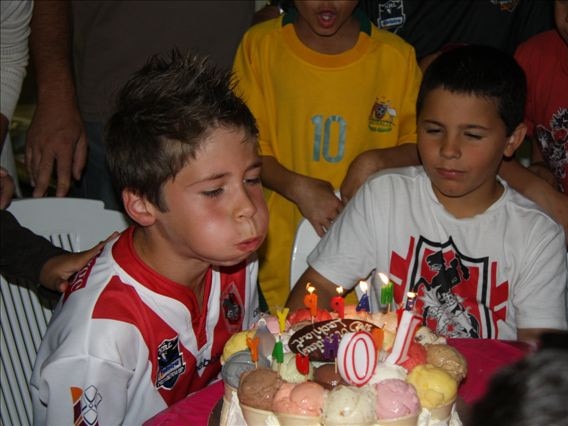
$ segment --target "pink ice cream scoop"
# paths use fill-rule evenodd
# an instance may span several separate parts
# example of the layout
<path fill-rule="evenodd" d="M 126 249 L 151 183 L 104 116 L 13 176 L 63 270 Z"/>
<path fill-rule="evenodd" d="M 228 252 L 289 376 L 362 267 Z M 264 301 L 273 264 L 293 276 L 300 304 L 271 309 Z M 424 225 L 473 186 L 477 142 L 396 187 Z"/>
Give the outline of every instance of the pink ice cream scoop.
<path fill-rule="evenodd" d="M 391 419 L 411 415 L 415 415 L 419 413 L 421 409 L 420 402 L 414 386 L 400 379 L 388 379 L 375 384 L 377 396 L 376 405 L 376 415 L 379 420 Z"/>
<path fill-rule="evenodd" d="M 311 416 L 320 416 L 322 412 L 324 402 L 327 391 L 319 384 L 312 382 L 305 382 L 300 384 L 286 383 L 282 384 L 274 397 L 272 404 L 272 410 L 277 413 Z"/>

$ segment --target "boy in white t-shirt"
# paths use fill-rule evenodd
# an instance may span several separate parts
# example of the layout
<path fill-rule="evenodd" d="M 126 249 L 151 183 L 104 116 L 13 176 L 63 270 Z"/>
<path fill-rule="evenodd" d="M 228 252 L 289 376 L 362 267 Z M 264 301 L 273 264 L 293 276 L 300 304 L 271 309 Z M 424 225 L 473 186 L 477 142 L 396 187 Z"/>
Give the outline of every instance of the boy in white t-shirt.
<path fill-rule="evenodd" d="M 423 167 L 402 168 L 376 174 L 367 181 L 308 258 L 309 268 L 299 280 L 287 302 L 291 308 L 301 307 L 307 281 L 315 285 L 320 307 L 328 307 L 337 285 L 350 289 L 374 271 L 386 273 L 394 284 L 394 299 L 397 304 L 404 306 L 409 291 L 416 293 L 415 310 L 423 316 L 423 322 L 439 334 L 449 337 L 463 337 L 535 340 L 545 330 L 565 330 L 567 326 L 565 299 L 567 271 L 563 229 L 533 203 L 510 188 L 497 175 L 503 157 L 511 157 L 525 136 L 526 129 L 523 121 L 526 87 L 524 74 L 511 56 L 492 48 L 468 45 L 443 54 L 426 70 L 417 101 L 418 147 Z"/>
<path fill-rule="evenodd" d="M 229 74 L 217 70 L 203 59 L 174 53 L 168 58 L 153 57 L 123 88 L 118 99 L 117 110 L 109 121 L 106 138 L 109 166 L 126 211 L 135 224 L 106 246 L 101 254 L 83 269 L 65 293 L 54 314 L 40 348 L 31 380 L 35 424 L 69 424 L 138 425 L 192 392 L 204 387 L 219 374 L 223 346 L 233 333 L 250 327 L 258 318 L 257 263 L 255 251 L 265 239 L 268 216 L 260 181 L 261 160 L 258 154 L 255 120 L 247 107 L 232 91 Z"/>

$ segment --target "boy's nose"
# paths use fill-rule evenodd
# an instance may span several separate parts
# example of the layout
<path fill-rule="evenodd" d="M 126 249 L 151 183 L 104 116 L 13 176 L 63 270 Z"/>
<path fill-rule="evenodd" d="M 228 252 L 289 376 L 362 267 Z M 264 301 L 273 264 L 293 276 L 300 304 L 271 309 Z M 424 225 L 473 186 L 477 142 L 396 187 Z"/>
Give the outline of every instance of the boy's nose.
<path fill-rule="evenodd" d="M 461 150 L 460 146 L 459 137 L 450 135 L 447 135 L 442 141 L 440 147 L 440 156 L 447 158 L 459 158 L 461 155 Z"/>
<path fill-rule="evenodd" d="M 238 220 L 238 218 L 249 218 L 253 216 L 256 212 L 256 207 L 253 201 L 246 188 L 242 188 L 239 192 L 236 203 L 235 208 L 235 216 Z"/>

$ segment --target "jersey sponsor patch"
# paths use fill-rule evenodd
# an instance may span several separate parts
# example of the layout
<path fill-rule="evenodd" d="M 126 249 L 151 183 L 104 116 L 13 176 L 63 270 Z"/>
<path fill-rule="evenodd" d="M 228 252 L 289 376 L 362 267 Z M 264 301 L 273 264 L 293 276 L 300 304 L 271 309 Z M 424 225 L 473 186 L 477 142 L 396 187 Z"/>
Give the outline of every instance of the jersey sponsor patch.
<path fill-rule="evenodd" d="M 73 406 L 74 416 L 74 425 L 79 426 L 98 426 L 98 405 L 102 402 L 102 397 L 95 386 L 91 385 L 84 390 L 78 387 L 71 387 L 70 390 Z"/>
<path fill-rule="evenodd" d="M 223 316 L 227 330 L 231 333 L 235 333 L 241 330 L 244 308 L 243 302 L 239 292 L 235 283 L 231 282 L 225 289 L 222 294 L 221 301 L 222 299 L 222 306 Z"/>
<path fill-rule="evenodd" d="M 162 388 L 170 391 L 174 386 L 181 374 L 185 373 L 186 367 L 179 345 L 179 336 L 174 337 L 176 338 L 164 340 L 158 347 L 158 369 L 156 377 L 156 388 L 158 389 Z"/>
<path fill-rule="evenodd" d="M 63 297 L 63 302 L 65 302 L 70 295 L 74 292 L 79 290 L 85 287 L 87 283 L 90 273 L 96 261 L 96 257 L 88 262 L 81 270 L 77 272 L 70 283 L 69 287 L 66 290 Z"/>

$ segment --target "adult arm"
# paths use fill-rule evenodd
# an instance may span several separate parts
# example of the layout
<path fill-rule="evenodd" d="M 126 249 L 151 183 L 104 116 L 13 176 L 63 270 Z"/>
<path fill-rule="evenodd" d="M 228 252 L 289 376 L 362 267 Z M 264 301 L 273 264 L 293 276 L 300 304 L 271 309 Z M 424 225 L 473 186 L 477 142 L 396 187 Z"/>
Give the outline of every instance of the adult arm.
<path fill-rule="evenodd" d="M 0 104 L 0 112 L 2 116 L 2 123 L 0 141 L 4 141 L 10 121 L 18 101 L 28 62 L 28 37 L 30 33 L 29 24 L 33 6 L 33 2 L 17 1 L 4 1 L 1 5 L 0 48 L 0 85 L 1 89 Z"/>
<path fill-rule="evenodd" d="M 13 195 L 15 191 L 15 186 L 14 182 L 12 178 L 6 169 L 0 167 L 0 209 L 6 208 L 10 203 L 12 199 Z"/>
<path fill-rule="evenodd" d="M 87 142 L 84 127 L 77 105 L 71 62 L 71 35 L 70 12 L 71 2 L 59 0 L 36 0 L 31 25 L 30 47 L 35 69 L 38 92 L 37 106 L 27 135 L 26 148 L 26 163 L 34 189 L 33 196 L 37 198 L 46 194 L 53 171 L 56 171 L 56 196 L 65 196 L 69 190 L 72 178 L 79 179 L 86 162 Z"/>
<path fill-rule="evenodd" d="M 500 176 L 507 181 L 510 186 L 537 204 L 542 208 L 557 222 L 563 227 L 565 236 L 565 242 L 568 246 L 568 195 L 564 194 L 557 190 L 545 180 L 513 159 L 503 162 L 499 171 Z"/>
<path fill-rule="evenodd" d="M 0 273 L 5 276 L 11 281 L 35 284 L 39 283 L 52 291 L 64 291 L 68 284 L 68 279 L 82 268 L 95 256 L 99 253 L 108 239 L 98 244 L 89 250 L 77 253 L 70 253 L 53 245 L 46 239 L 36 234 L 19 224 L 15 217 L 9 212 L 5 210 L 0 210 L 0 226 L 2 238 L 0 240 Z M 108 238 L 114 238 L 114 234 Z"/>
<path fill-rule="evenodd" d="M 277 192 L 285 198 L 297 205 L 302 215 L 309 220 L 319 236 L 323 236 L 330 227 L 337 216 L 341 212 L 343 205 L 340 199 L 335 195 L 333 186 L 329 182 L 299 174 L 288 169 L 278 162 L 274 156 L 263 156 L 262 180 L 264 185 L 268 188 Z"/>
<path fill-rule="evenodd" d="M 4 275 L 15 280 L 23 280 L 30 283 L 38 283 L 41 269 L 47 260 L 52 257 L 67 252 L 64 250 L 54 246 L 46 239 L 33 233 L 32 231 L 20 225 L 14 216 L 9 212 L 5 210 L 0 210 L 0 225 L 2 238 L 0 240 L 0 272 Z"/>

